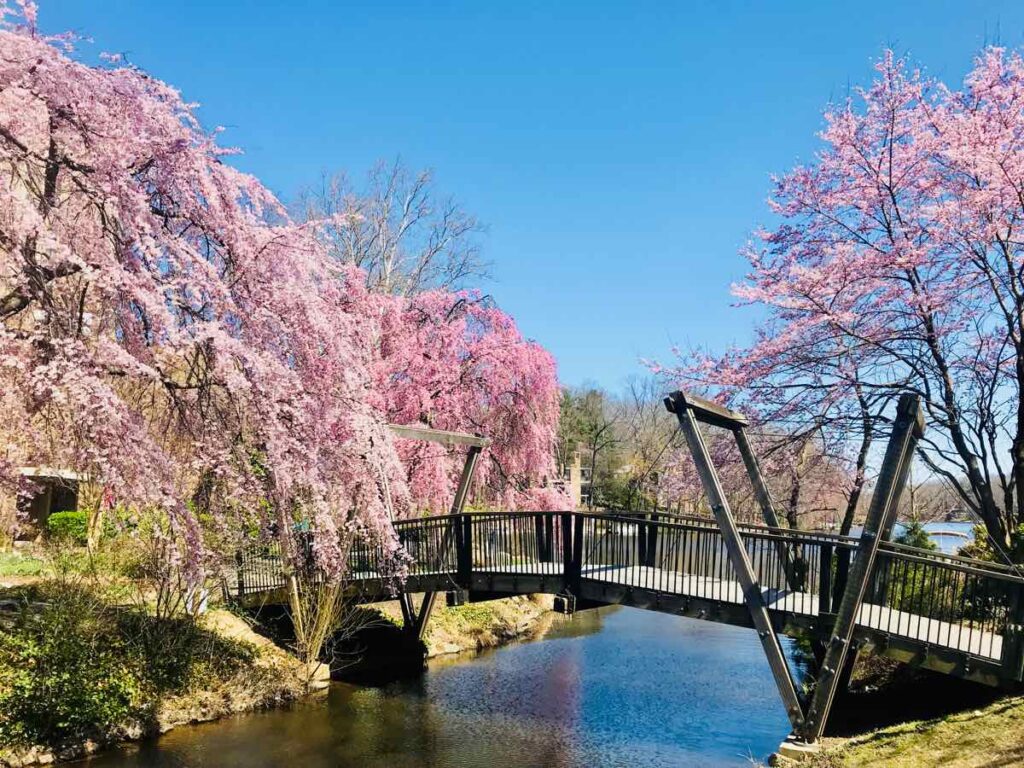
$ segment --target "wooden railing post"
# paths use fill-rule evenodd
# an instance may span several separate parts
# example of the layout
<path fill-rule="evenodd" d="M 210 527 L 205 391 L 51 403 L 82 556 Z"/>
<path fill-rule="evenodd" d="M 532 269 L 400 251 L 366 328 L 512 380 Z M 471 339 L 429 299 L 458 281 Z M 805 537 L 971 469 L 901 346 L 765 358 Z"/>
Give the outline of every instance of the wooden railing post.
<path fill-rule="evenodd" d="M 829 543 L 822 543 L 820 547 L 819 564 L 819 614 L 829 614 L 832 609 L 832 570 L 833 546 Z"/>
<path fill-rule="evenodd" d="M 547 546 L 545 536 L 545 515 L 541 513 L 534 514 L 534 529 L 538 562 L 548 562 L 547 551 Z"/>
<path fill-rule="evenodd" d="M 810 743 L 821 737 L 846 662 L 860 610 L 874 567 L 883 534 L 893 518 L 908 475 L 915 447 L 924 430 L 923 416 L 919 396 L 905 393 L 899 400 L 896 419 L 857 549 L 857 556 L 851 567 L 848 581 L 838 608 L 830 639 L 801 734 Z"/>

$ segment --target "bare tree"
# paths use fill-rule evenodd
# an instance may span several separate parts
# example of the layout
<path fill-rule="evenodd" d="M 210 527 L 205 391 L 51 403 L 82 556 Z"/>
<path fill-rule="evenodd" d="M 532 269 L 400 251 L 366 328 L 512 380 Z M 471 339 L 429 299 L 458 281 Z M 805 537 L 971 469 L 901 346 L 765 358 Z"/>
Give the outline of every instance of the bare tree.
<path fill-rule="evenodd" d="M 625 507 L 632 509 L 646 498 L 659 499 L 658 487 L 667 461 L 673 457 L 673 449 L 677 443 L 677 425 L 675 419 L 664 407 L 663 400 L 665 388 L 662 382 L 654 377 L 639 378 L 631 377 L 628 382 L 627 389 L 618 405 L 621 439 L 627 453 L 625 457 L 628 480 L 628 493 Z"/>
<path fill-rule="evenodd" d="M 325 175 L 318 186 L 307 190 L 299 197 L 300 214 L 308 220 L 321 219 L 327 222 L 321 232 L 337 259 L 365 269 L 370 289 L 401 295 L 409 295 L 432 288 L 456 289 L 463 287 L 467 278 L 487 276 L 488 264 L 483 260 L 477 237 L 484 230 L 476 217 L 464 211 L 453 199 L 441 197 L 435 189 L 432 170 L 411 172 L 399 158 L 390 163 L 379 162 L 368 173 L 364 188 L 356 188 L 345 174 Z"/>

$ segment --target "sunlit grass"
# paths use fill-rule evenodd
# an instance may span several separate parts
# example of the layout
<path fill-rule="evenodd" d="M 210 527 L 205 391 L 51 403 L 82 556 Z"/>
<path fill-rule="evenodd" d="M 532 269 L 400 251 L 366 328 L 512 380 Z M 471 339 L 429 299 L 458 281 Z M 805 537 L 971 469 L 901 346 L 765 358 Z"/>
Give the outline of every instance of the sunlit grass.
<path fill-rule="evenodd" d="M 46 569 L 43 560 L 16 552 L 0 552 L 0 578 L 16 576 L 21 577 L 42 575 Z"/>
<path fill-rule="evenodd" d="M 969 768 L 987 766 L 1009 766 L 1024 765 L 1024 696 L 1015 696 L 999 700 L 981 709 L 967 711 L 932 720 L 911 722 L 881 729 L 856 738 L 822 758 L 818 765 L 851 768 L 863 766 L 892 766 L 896 768 L 921 768 L 925 766 L 941 766 L 945 768 Z"/>

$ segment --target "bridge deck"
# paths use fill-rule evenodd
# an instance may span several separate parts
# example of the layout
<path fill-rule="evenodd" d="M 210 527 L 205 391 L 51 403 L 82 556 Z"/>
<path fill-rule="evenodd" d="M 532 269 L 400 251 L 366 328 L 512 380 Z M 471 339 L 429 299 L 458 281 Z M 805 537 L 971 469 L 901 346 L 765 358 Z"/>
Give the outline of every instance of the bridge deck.
<path fill-rule="evenodd" d="M 883 631 L 938 648 L 945 648 L 996 661 L 1001 658 L 1003 639 L 1001 635 L 880 605 L 864 603 L 857 619 L 858 626 Z M 672 595 L 698 598 L 737 605 L 745 604 L 741 586 L 737 581 L 681 573 L 645 566 L 583 565 L 581 573 L 583 579 Z M 803 616 L 818 616 L 818 597 L 812 593 L 773 589 L 762 589 L 762 596 L 770 611 Z M 487 567 L 487 572 L 514 575 L 550 575 L 550 563 L 526 564 Z"/>

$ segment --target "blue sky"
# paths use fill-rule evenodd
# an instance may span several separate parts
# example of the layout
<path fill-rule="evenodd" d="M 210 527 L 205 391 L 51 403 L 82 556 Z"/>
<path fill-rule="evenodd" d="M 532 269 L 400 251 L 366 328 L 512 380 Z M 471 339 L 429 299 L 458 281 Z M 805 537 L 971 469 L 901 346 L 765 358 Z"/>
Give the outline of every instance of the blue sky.
<path fill-rule="evenodd" d="M 870 80 L 872 60 L 888 45 L 948 82 L 958 83 L 984 44 L 1024 45 L 1024 2 L 774 2 L 770 3 L 520 2 L 131 2 L 116 0 L 42 0 L 39 22 L 49 32 L 73 29 L 94 39 L 79 52 L 88 61 L 103 51 L 119 52 L 201 104 L 204 124 L 227 126 L 225 142 L 245 149 L 236 164 L 254 173 L 286 200 L 325 171 L 345 170 L 358 178 L 376 159 L 402 156 L 410 166 L 434 168 L 439 185 L 489 226 L 484 243 L 495 277 L 483 287 L 558 359 L 562 381 L 619 387 L 627 376 L 644 373 L 639 357 L 669 359 L 672 344 L 722 347 L 748 339 L 758 312 L 733 308 L 728 286 L 745 272 L 738 250 L 757 226 L 768 221 L 769 176 L 813 157 L 823 107 Z"/>

